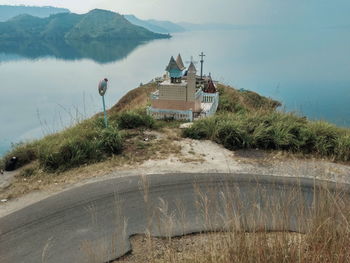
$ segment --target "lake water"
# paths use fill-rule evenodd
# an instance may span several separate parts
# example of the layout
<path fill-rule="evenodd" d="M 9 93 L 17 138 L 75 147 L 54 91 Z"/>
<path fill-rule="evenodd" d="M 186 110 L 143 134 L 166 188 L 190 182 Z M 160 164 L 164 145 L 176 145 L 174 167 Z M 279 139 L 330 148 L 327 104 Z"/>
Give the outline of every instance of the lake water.
<path fill-rule="evenodd" d="M 235 87 L 254 91 L 281 101 L 286 111 L 296 111 L 313 119 L 323 119 L 341 126 L 350 127 L 350 28 L 300 29 L 246 29 L 242 30 L 189 32 L 174 35 L 172 39 L 157 40 L 146 43 L 39 43 L 24 42 L 18 43 L 0 43 L 0 155 L 5 153 L 13 143 L 35 138 L 57 131 L 72 124 L 79 119 L 86 118 L 101 110 L 101 98 L 97 92 L 97 82 L 106 76 L 110 80 L 106 98 L 107 107 L 111 107 L 128 91 L 138 86 L 141 82 L 145 83 L 157 76 L 162 75 L 171 55 L 182 54 L 184 61 L 189 61 L 193 55 L 195 60 L 199 60 L 198 54 L 203 50 L 206 54 L 204 68 L 206 74 L 211 73 L 214 79 Z"/>

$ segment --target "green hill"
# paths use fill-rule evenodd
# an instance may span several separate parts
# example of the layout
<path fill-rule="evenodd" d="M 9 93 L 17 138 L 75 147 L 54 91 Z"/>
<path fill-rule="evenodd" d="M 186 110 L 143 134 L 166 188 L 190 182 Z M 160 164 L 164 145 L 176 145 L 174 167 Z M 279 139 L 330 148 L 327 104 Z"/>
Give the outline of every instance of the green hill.
<path fill-rule="evenodd" d="M 77 40 L 81 39 L 102 40 L 147 40 L 161 38 L 168 38 L 169 35 L 160 34 L 152 32 L 142 27 L 136 26 L 127 21 L 124 17 L 117 13 L 103 10 L 95 9 L 84 15 L 79 15 L 71 13 L 63 13 L 52 15 L 47 18 L 40 18 L 29 15 L 20 15 L 5 22 L 0 22 L 0 40 L 40 39 L 52 39 Z"/>

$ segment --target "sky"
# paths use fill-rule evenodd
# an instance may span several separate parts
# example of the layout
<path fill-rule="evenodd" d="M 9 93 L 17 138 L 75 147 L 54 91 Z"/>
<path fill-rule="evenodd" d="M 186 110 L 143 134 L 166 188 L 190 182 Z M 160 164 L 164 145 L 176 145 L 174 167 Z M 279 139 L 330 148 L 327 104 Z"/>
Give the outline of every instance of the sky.
<path fill-rule="evenodd" d="M 197 23 L 206 23 L 210 22 L 234 24 L 255 25 L 350 25 L 350 0 L 199 0 L 96 0 L 0 0 L 0 4 L 46 6 L 65 7 L 76 13 L 84 13 L 95 8 L 99 8 L 111 10 L 123 14 L 133 14 L 143 19 L 149 19 L 151 18 L 179 22 L 183 21 Z"/>

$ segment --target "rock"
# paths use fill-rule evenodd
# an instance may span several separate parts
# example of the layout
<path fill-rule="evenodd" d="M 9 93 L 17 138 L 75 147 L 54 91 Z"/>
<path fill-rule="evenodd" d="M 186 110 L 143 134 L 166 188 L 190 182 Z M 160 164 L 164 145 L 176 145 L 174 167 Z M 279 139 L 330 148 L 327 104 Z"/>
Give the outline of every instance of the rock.
<path fill-rule="evenodd" d="M 5 171 L 12 171 L 16 169 L 17 161 L 18 163 L 18 158 L 14 156 L 11 159 L 6 162 L 5 167 Z"/>
<path fill-rule="evenodd" d="M 194 122 L 188 122 L 190 123 L 185 123 L 181 124 L 179 128 L 182 129 L 184 129 L 192 127 L 193 123 Z"/>

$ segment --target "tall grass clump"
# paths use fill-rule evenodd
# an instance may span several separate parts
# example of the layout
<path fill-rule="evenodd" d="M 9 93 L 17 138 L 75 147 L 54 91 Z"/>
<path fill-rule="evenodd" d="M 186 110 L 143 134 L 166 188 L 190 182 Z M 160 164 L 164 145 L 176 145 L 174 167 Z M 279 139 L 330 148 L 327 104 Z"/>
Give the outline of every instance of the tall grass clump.
<path fill-rule="evenodd" d="M 37 142 L 32 142 L 28 143 L 19 143 L 12 145 L 12 149 L 0 160 L 0 168 L 4 170 L 6 162 L 12 158 L 13 156 L 17 157 L 17 162 L 16 167 L 21 167 L 37 159 L 38 155 L 37 146 L 38 146 Z"/>
<path fill-rule="evenodd" d="M 21 167 L 37 159 L 40 167 L 46 171 L 51 172 L 64 171 L 68 169 L 82 165 L 100 161 L 114 154 L 119 154 L 122 150 L 122 137 L 115 123 L 111 122 L 108 128 L 104 127 L 103 119 L 96 118 L 88 120 L 78 124 L 61 132 L 44 137 L 44 138 L 30 143 L 18 145 L 3 158 L 4 163 L 15 155 L 18 159 L 17 168 Z"/>
<path fill-rule="evenodd" d="M 126 111 L 117 115 L 116 120 L 117 124 L 120 129 L 130 129 L 142 127 L 149 128 L 153 128 L 155 124 L 155 122 L 153 118 L 145 113 L 141 112 L 133 111 Z"/>
<path fill-rule="evenodd" d="M 60 134 L 61 140 L 58 140 L 54 134 L 51 138 L 47 138 L 48 141 L 41 146 L 39 157 L 39 162 L 44 169 L 51 172 L 58 171 L 63 171 L 73 167 L 100 161 L 111 155 L 120 153 L 122 149 L 122 139 L 118 129 L 111 127 L 105 129 L 98 127 L 92 127 L 88 125 L 87 127 L 79 126 L 69 130 L 69 134 L 61 135 Z"/>
<path fill-rule="evenodd" d="M 188 128 L 183 131 L 183 136 L 195 139 L 208 139 L 213 140 L 221 144 L 226 148 L 231 150 L 255 148 L 269 150 L 284 150 L 296 153 L 311 154 L 321 157 L 325 157 L 340 161 L 350 161 L 350 135 L 349 131 L 321 121 L 314 122 L 290 113 L 286 113 L 274 111 L 256 111 L 258 112 L 234 113 L 221 113 L 209 118 L 196 121 L 192 127 Z"/>
<path fill-rule="evenodd" d="M 208 139 L 212 138 L 215 132 L 218 119 L 216 118 L 206 118 L 204 119 L 203 119 L 199 122 L 195 122 L 195 126 L 194 124 L 191 128 L 183 130 L 183 133 L 185 137 L 189 137 L 195 139 Z"/>
<path fill-rule="evenodd" d="M 338 161 L 350 162 L 350 130 L 338 127 L 323 121 L 310 121 L 306 118 L 292 113 L 288 113 L 277 111 L 277 107 L 282 106 L 279 102 L 250 91 L 244 90 L 238 90 L 218 84 L 218 88 L 220 96 L 218 111 L 215 116 L 195 121 L 193 125 L 183 131 L 183 136 L 195 139 L 209 139 L 221 144 L 228 149 L 233 150 L 255 148 L 269 150 L 283 150 L 296 153 L 311 154 L 321 157 L 325 157 Z"/>

